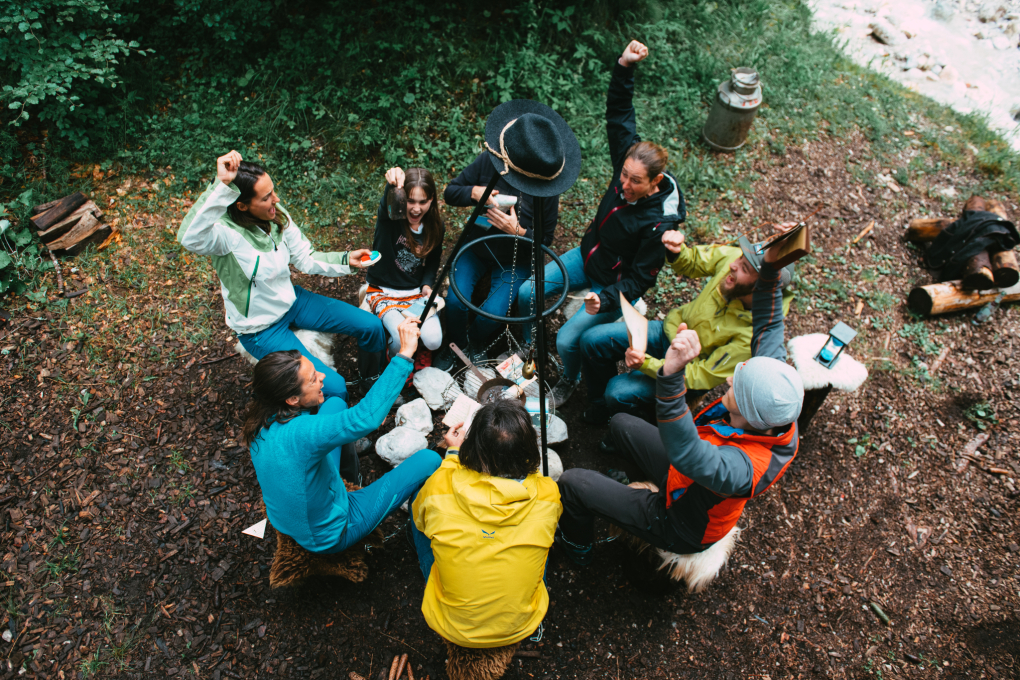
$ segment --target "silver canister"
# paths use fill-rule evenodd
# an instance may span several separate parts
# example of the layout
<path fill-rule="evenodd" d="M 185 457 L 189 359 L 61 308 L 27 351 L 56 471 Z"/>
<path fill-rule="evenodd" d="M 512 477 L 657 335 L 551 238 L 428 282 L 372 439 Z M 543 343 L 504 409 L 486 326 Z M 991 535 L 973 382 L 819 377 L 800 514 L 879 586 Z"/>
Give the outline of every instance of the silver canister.
<path fill-rule="evenodd" d="M 747 67 L 740 67 L 731 70 L 731 79 L 720 84 L 703 131 L 703 139 L 712 148 L 718 151 L 732 152 L 744 145 L 758 108 L 762 101 L 762 90 L 757 70 Z"/>

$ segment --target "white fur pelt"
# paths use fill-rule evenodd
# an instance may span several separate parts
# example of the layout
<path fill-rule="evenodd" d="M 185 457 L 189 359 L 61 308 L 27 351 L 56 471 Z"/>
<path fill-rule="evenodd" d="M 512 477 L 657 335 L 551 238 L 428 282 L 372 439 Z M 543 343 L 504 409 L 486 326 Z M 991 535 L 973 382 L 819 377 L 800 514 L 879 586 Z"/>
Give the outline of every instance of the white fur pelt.
<path fill-rule="evenodd" d="M 689 593 L 701 593 L 714 581 L 725 566 L 735 547 L 741 531 L 738 527 L 734 526 L 722 539 L 703 552 L 690 554 L 678 554 L 655 548 L 662 561 L 659 570 L 664 570 L 673 580 L 686 582 Z M 628 485 L 632 488 L 646 489 L 654 493 L 658 493 L 658 487 L 650 482 L 635 482 Z"/>
<path fill-rule="evenodd" d="M 296 337 L 313 356 L 335 370 L 335 366 L 332 354 L 333 343 L 336 336 L 334 334 L 297 328 L 294 332 Z M 239 341 L 235 346 L 236 351 L 253 365 L 257 363 L 257 359 L 245 350 Z"/>
<path fill-rule="evenodd" d="M 789 353 L 800 376 L 805 390 L 819 389 L 830 385 L 838 391 L 853 392 L 863 384 L 869 375 L 865 366 L 847 354 L 845 349 L 832 369 L 825 368 L 814 359 L 827 340 L 829 335 L 817 333 L 795 337 L 788 341 Z"/>

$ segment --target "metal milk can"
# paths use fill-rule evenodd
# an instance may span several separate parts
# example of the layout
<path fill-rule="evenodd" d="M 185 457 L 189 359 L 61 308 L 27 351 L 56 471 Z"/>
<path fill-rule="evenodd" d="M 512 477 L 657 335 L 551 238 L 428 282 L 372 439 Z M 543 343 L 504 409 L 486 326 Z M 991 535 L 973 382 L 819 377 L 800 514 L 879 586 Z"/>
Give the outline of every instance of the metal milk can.
<path fill-rule="evenodd" d="M 703 138 L 710 147 L 719 151 L 734 151 L 744 145 L 758 108 L 762 100 L 762 91 L 757 71 L 748 67 L 740 67 L 731 70 L 731 79 L 719 85 L 718 92 L 703 130 Z"/>

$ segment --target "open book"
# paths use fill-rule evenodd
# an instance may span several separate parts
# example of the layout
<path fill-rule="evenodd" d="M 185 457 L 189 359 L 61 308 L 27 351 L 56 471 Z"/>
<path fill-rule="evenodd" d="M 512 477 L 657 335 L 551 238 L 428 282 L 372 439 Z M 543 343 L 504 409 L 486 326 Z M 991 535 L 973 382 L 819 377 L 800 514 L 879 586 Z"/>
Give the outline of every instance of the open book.
<path fill-rule="evenodd" d="M 456 399 L 441 422 L 448 427 L 452 427 L 462 422 L 465 424 L 465 433 L 469 427 L 475 413 L 481 406 L 477 401 L 465 395 L 461 394 Z"/>
<path fill-rule="evenodd" d="M 619 295 L 623 319 L 627 329 L 631 349 L 632 348 L 642 354 L 646 354 L 648 335 L 648 321 L 641 313 L 636 310 L 630 302 L 626 300 L 622 292 Z"/>

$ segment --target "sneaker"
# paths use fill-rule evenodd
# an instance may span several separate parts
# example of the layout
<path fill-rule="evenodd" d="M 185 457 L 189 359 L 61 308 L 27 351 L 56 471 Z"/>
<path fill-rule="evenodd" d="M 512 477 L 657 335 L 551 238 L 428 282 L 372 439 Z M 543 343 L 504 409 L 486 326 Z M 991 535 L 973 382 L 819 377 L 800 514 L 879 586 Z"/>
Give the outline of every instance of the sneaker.
<path fill-rule="evenodd" d="M 445 346 L 440 352 L 433 354 L 431 367 L 450 373 L 457 362 L 457 358 L 449 346 Z"/>
<path fill-rule="evenodd" d="M 562 375 L 559 380 L 552 390 L 551 397 L 554 408 L 558 409 L 570 398 L 580 383 L 580 379 L 574 380 L 565 379 Z"/>
<path fill-rule="evenodd" d="M 558 526 L 554 535 L 554 541 L 564 552 L 570 561 L 576 565 L 584 567 L 589 566 L 592 560 L 592 546 L 582 547 L 568 541 L 563 535 L 561 530 Z"/>

